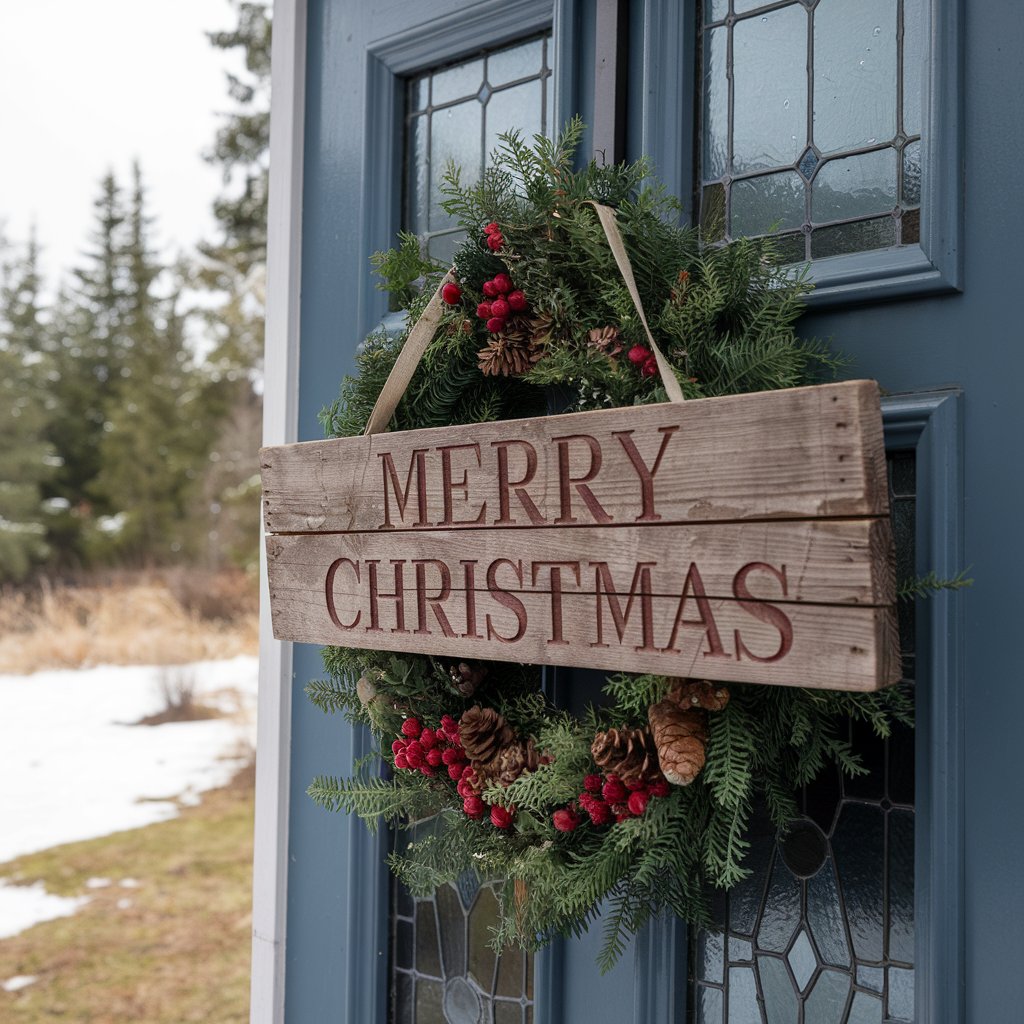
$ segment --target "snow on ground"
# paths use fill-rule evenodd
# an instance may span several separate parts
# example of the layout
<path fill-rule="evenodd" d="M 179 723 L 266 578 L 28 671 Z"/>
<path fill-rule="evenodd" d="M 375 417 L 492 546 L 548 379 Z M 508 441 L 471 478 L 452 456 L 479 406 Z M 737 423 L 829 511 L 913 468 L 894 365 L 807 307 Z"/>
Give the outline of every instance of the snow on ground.
<path fill-rule="evenodd" d="M 88 901 L 88 897 L 63 897 L 47 892 L 41 882 L 26 886 L 8 885 L 0 879 L 0 939 L 15 935 L 38 922 L 69 916 Z"/>
<path fill-rule="evenodd" d="M 226 784 L 254 747 L 257 661 L 253 656 L 160 669 L 152 666 L 109 666 L 78 670 L 45 671 L 26 676 L 0 675 L 0 863 L 34 851 L 164 821 L 177 813 L 176 801 L 196 803 L 201 792 Z M 195 680 L 195 696 L 227 713 L 225 718 L 149 726 L 132 724 L 165 708 L 162 686 L 172 688 L 177 680 Z M 20 920 L 17 901 L 35 901 L 36 921 L 73 912 L 75 908 L 58 910 L 57 898 L 26 887 L 0 886 L 0 936 L 14 933 L 9 929 Z M 30 914 L 15 932 L 34 923 Z"/>

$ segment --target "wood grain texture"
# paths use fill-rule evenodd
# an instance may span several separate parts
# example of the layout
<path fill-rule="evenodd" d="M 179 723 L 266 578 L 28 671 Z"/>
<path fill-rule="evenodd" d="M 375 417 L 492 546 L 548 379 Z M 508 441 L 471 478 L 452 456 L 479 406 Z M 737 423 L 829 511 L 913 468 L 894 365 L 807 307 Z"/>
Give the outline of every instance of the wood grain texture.
<path fill-rule="evenodd" d="M 709 522 L 729 520 L 887 515 L 887 491 L 877 384 L 869 380 L 651 406 L 320 441 L 266 448 L 261 451 L 265 520 L 267 533 L 326 532 L 398 529 L 464 528 L 474 526 L 552 527 L 568 518 L 580 523 L 633 523 L 645 513 L 642 465 L 650 473 L 663 446 L 663 459 L 652 476 L 654 510 L 659 522 Z M 596 503 L 589 506 L 580 487 L 589 489 Z"/>

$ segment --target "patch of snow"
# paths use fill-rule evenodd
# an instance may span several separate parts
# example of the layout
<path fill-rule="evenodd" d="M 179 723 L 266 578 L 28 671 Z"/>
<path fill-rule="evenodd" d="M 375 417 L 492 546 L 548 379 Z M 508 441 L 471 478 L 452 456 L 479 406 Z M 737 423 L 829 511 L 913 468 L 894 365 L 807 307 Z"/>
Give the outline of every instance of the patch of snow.
<path fill-rule="evenodd" d="M 118 900 L 116 905 L 118 909 L 123 910 L 131 908 L 133 904 L 132 900 L 128 898 L 123 898 Z"/>
<path fill-rule="evenodd" d="M 41 882 L 26 886 L 11 885 L 0 879 L 0 938 L 10 937 L 38 923 L 71 915 L 88 901 L 89 897 L 63 897 L 48 893 Z"/>
<path fill-rule="evenodd" d="M 33 975 L 16 975 L 0 983 L 0 988 L 8 992 L 16 992 L 32 984 L 38 980 L 38 977 Z"/>
<path fill-rule="evenodd" d="M 107 878 L 97 877 L 91 877 L 85 881 L 86 888 L 93 889 L 98 889 L 108 887 L 111 885 L 111 880 Z"/>
<path fill-rule="evenodd" d="M 79 670 L 45 671 L 26 676 L 0 675 L 0 778 L 9 782 L 0 793 L 0 862 L 65 843 L 97 837 L 166 820 L 177 815 L 180 798 L 193 803 L 203 791 L 226 784 L 255 744 L 255 710 L 258 670 L 255 656 L 182 665 L 195 676 L 197 697 L 221 698 L 226 691 L 237 691 L 237 717 L 139 727 L 131 723 L 162 710 L 159 667 L 151 666 L 105 666 Z M 0 922 L 6 924 L 7 916 L 0 910 Z"/>
<path fill-rule="evenodd" d="M 120 881 L 119 884 L 122 888 L 128 888 L 130 889 L 139 888 L 141 884 L 137 879 L 131 878 L 125 878 Z"/>

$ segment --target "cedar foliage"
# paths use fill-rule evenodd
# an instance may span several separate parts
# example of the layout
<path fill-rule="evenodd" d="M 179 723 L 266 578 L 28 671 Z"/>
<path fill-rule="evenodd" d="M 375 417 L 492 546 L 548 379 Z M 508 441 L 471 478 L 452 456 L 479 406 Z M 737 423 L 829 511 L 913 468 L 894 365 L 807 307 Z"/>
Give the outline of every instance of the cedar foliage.
<path fill-rule="evenodd" d="M 706 920 L 709 890 L 729 887 L 744 878 L 749 826 L 755 806 L 763 806 L 780 831 L 796 814 L 795 792 L 831 764 L 851 775 L 865 770 L 846 738 L 849 719 L 863 720 L 884 737 L 895 722 L 912 722 L 912 696 L 904 686 L 864 695 L 802 688 L 731 685 L 728 706 L 710 717 L 706 767 L 692 784 L 650 801 L 643 815 L 602 827 L 585 822 L 569 833 L 556 830 L 551 814 L 579 797 L 585 775 L 595 770 L 589 747 L 597 730 L 646 724 L 648 707 L 665 697 L 670 683 L 660 676 L 620 674 L 606 681 L 604 704 L 579 720 L 545 702 L 538 669 L 495 662 L 471 700 L 452 690 L 446 666 L 431 657 L 331 648 L 324 655 L 327 678 L 306 688 L 314 704 L 372 728 L 379 751 L 352 779 L 317 778 L 309 792 L 323 807 L 357 813 L 373 828 L 381 818 L 407 836 L 388 862 L 414 894 L 426 894 L 468 870 L 500 882 L 501 920 L 493 942 L 536 949 L 556 935 L 580 934 L 605 907 L 602 970 L 614 965 L 630 935 L 665 910 L 695 922 Z M 810 384 L 839 363 L 817 343 L 799 338 L 794 329 L 808 285 L 802 273 L 779 270 L 769 241 L 761 239 L 706 246 L 696 231 L 678 226 L 678 203 L 650 184 L 647 164 L 573 167 L 583 127 L 577 119 L 555 141 L 537 137 L 531 147 L 516 133 L 504 136 L 492 167 L 473 186 L 464 186 L 457 167 L 447 169 L 444 206 L 467 234 L 453 261 L 464 303 L 448 310 L 390 426 L 396 430 L 533 414 L 543 409 L 547 389 L 556 385 L 578 410 L 665 401 L 658 379 L 586 345 L 589 330 L 614 325 L 628 347 L 647 342 L 589 199 L 614 206 L 651 327 L 689 398 Z M 453 781 L 395 768 L 390 744 L 409 715 L 432 727 L 446 714 L 456 718 L 475 702 L 498 709 L 520 736 L 531 736 L 551 760 L 505 787 L 491 786 L 483 795 L 488 804 L 515 808 L 514 828 L 503 830 L 465 815 Z M 328 435 L 360 433 L 407 334 L 444 272 L 420 254 L 415 238 L 404 236 L 399 249 L 373 257 L 384 285 L 410 304 L 404 331 L 371 335 L 358 354 L 356 374 L 343 380 L 338 400 L 321 414 Z M 481 284 L 502 269 L 528 297 L 532 314 L 550 318 L 553 329 L 543 358 L 522 378 L 484 378 L 475 359 L 488 334 L 474 314 Z M 485 248 L 482 228 L 497 221 L 506 243 L 497 257 Z M 376 695 L 364 705 L 355 690 L 360 675 L 372 682 Z"/>

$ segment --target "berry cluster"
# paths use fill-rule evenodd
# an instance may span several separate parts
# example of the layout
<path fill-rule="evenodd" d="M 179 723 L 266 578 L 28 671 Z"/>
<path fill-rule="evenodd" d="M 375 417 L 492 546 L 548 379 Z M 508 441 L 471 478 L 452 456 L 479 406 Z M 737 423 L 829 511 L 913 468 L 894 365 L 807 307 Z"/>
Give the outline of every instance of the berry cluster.
<path fill-rule="evenodd" d="M 479 318 L 486 321 L 486 329 L 495 335 L 504 329 L 508 316 L 524 311 L 527 307 L 527 301 L 523 291 L 515 288 L 509 275 L 503 272 L 482 283 L 481 289 L 486 299 L 477 306 L 476 314 Z"/>
<path fill-rule="evenodd" d="M 493 251 L 499 251 L 504 244 L 504 238 L 500 230 L 499 225 L 495 222 L 491 222 L 484 227 L 484 231 L 487 247 Z"/>
<path fill-rule="evenodd" d="M 642 376 L 649 377 L 656 375 L 658 372 L 658 368 L 656 358 L 651 350 L 640 344 L 633 346 L 628 353 L 628 358 L 633 365 L 639 368 Z"/>
<path fill-rule="evenodd" d="M 442 300 L 447 304 L 453 306 L 457 305 L 461 302 L 462 296 L 461 288 L 453 282 L 448 282 L 443 285 L 441 292 Z"/>
<path fill-rule="evenodd" d="M 464 769 L 468 767 L 468 761 L 462 748 L 457 720 L 446 714 L 435 729 L 424 726 L 416 717 L 408 718 L 402 723 L 401 734 L 392 744 L 395 767 L 402 770 L 418 771 L 429 777 L 437 775 L 439 770 L 446 768 L 450 778 L 455 781 L 461 779 Z"/>
<path fill-rule="evenodd" d="M 574 802 L 553 813 L 553 822 L 556 829 L 563 832 L 572 832 L 583 823 L 584 818 L 580 811 L 584 811 L 594 825 L 601 826 L 624 821 L 644 814 L 651 798 L 669 796 L 670 785 L 662 776 L 651 782 L 624 783 L 617 775 L 611 774 L 604 777 L 591 773 L 584 778 L 584 790 Z"/>
<path fill-rule="evenodd" d="M 479 794 L 473 769 L 463 748 L 459 732 L 459 724 L 451 715 L 444 715 L 436 728 L 425 727 L 415 716 L 402 722 L 401 734 L 392 744 L 395 768 L 400 770 L 417 771 L 428 777 L 435 777 L 442 769 L 446 769 L 449 778 L 457 783 L 457 791 L 463 799 L 463 809 L 469 818 L 481 821 L 487 808 Z M 493 825 L 502 829 L 510 828 L 514 817 L 514 810 L 495 805 L 490 807 L 490 819 Z"/>

